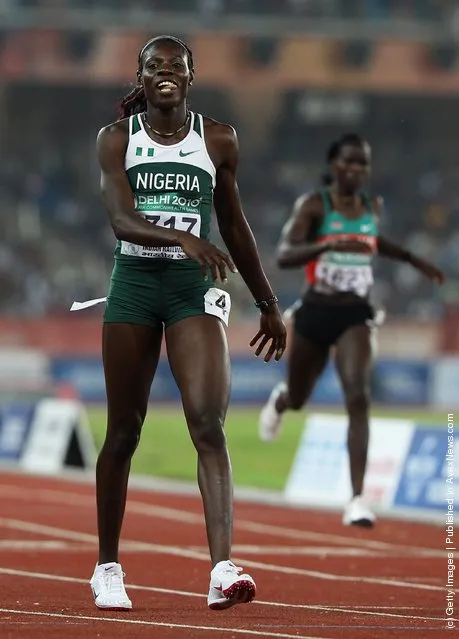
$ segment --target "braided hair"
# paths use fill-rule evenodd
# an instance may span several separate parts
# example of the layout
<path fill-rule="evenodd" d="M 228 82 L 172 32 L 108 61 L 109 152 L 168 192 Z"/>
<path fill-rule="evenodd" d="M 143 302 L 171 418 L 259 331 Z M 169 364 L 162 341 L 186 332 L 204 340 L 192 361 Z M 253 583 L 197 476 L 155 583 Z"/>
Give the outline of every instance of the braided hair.
<path fill-rule="evenodd" d="M 141 113 L 147 110 L 147 100 L 142 83 L 139 81 L 128 94 L 122 98 L 119 108 L 119 119 L 123 119 L 135 114 Z M 141 71 L 142 67 L 142 59 L 145 52 L 149 47 L 160 42 L 170 42 L 175 43 L 183 48 L 187 55 L 190 71 L 194 73 L 194 64 L 192 51 L 185 42 L 174 36 L 168 35 L 163 35 L 152 38 L 148 41 L 139 52 L 138 59 L 138 70 Z"/>
<path fill-rule="evenodd" d="M 326 161 L 327 165 L 330 165 L 338 158 L 341 151 L 344 146 L 362 146 L 365 144 L 365 140 L 355 133 L 348 133 L 343 135 L 332 143 L 328 149 L 326 156 Z M 321 179 L 323 186 L 329 187 L 333 183 L 334 179 L 330 172 L 326 172 Z"/>

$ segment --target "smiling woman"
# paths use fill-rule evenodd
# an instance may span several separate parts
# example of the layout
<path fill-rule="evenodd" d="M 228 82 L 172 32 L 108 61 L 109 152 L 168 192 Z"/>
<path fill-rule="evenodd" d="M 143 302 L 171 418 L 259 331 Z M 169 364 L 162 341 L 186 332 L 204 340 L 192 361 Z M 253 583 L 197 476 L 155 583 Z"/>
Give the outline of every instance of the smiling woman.
<path fill-rule="evenodd" d="M 137 113 L 147 114 L 149 102 L 152 106 L 156 104 L 155 95 L 169 96 L 181 90 L 182 113 L 177 113 L 185 128 L 189 114 L 186 109 L 186 98 L 188 91 L 188 87 L 192 85 L 194 76 L 194 65 L 192 52 L 184 42 L 172 36 L 159 36 L 148 41 L 139 53 L 138 62 L 138 84 L 122 101 L 120 111 L 121 119 Z M 171 61 L 171 77 L 162 76 L 163 72 L 159 73 L 162 61 L 159 55 L 150 56 L 149 54 L 159 42 L 163 44 L 169 43 L 176 53 L 180 50 L 180 55 L 176 55 Z M 171 132 L 163 132 L 153 131 L 158 135 L 165 137 L 171 137 L 178 133 L 178 129 Z M 145 121 L 149 127 L 149 120 L 146 116 Z"/>
<path fill-rule="evenodd" d="M 232 530 L 232 476 L 224 429 L 230 389 L 229 355 L 222 323 L 228 324 L 230 301 L 228 293 L 214 286 L 215 280 L 227 281 L 227 271 L 240 272 L 260 311 L 260 329 L 251 343 L 258 357 L 267 346 L 265 361 L 281 358 L 286 346 L 286 331 L 273 292 L 263 270 L 251 230 L 242 211 L 236 180 L 238 146 L 235 131 L 229 126 L 188 110 L 187 95 L 195 74 L 192 53 L 184 43 L 172 36 L 160 36 L 149 41 L 139 53 L 136 88 L 122 100 L 120 120 L 99 131 L 98 144 L 102 195 L 116 239 L 115 262 L 104 318 L 103 353 L 109 419 L 105 439 L 97 464 L 97 499 L 99 542 L 99 560 L 91 580 L 96 606 L 109 609 L 129 609 L 133 606 L 126 593 L 118 553 L 131 460 L 139 441 L 164 333 L 170 366 L 180 391 L 189 432 L 198 455 L 198 481 L 202 496 L 212 567 L 208 600 L 209 608 L 219 610 L 254 599 L 256 582 L 230 562 Z M 215 209 L 220 232 L 232 257 L 208 241 L 212 203 Z"/>

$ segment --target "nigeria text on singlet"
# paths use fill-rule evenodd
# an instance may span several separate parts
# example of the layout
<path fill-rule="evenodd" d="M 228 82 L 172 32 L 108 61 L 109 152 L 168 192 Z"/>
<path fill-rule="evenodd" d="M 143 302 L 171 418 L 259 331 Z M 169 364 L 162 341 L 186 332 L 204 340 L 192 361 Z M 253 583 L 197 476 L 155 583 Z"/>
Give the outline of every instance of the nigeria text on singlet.
<path fill-rule="evenodd" d="M 374 282 L 373 276 L 372 259 L 377 249 L 378 221 L 376 216 L 371 210 L 371 203 L 367 197 L 363 195 L 363 200 L 366 210 L 362 215 L 352 220 L 334 210 L 330 193 L 326 190 L 321 193 L 324 207 L 324 217 L 317 234 L 318 243 L 342 240 L 356 240 L 367 243 L 372 249 L 371 253 L 366 254 L 334 251 L 326 251 L 306 266 L 307 279 L 314 290 L 321 293 L 330 294 L 342 292 L 349 292 L 365 298 Z"/>
<path fill-rule="evenodd" d="M 198 237 L 207 239 L 210 231 L 210 221 L 213 193 L 215 185 L 216 171 L 205 146 L 203 115 L 192 113 L 189 133 L 181 142 L 168 146 L 155 143 L 145 131 L 141 115 L 137 114 L 129 118 L 129 140 L 125 157 L 125 168 L 133 194 L 136 212 L 146 220 L 156 225 L 188 232 Z M 179 246 L 155 247 L 139 245 L 124 241 L 118 241 L 115 253 L 116 259 L 137 264 L 158 260 L 183 260 L 188 258 Z"/>

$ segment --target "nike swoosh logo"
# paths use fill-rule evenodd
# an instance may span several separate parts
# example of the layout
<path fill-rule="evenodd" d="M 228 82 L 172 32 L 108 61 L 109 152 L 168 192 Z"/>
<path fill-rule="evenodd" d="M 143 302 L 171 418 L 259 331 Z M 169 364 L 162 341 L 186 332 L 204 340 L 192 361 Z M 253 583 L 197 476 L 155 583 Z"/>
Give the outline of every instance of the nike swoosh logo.
<path fill-rule="evenodd" d="M 182 149 L 179 153 L 179 156 L 182 157 L 186 157 L 199 151 L 197 150 L 196 150 L 189 152 L 183 152 Z"/>

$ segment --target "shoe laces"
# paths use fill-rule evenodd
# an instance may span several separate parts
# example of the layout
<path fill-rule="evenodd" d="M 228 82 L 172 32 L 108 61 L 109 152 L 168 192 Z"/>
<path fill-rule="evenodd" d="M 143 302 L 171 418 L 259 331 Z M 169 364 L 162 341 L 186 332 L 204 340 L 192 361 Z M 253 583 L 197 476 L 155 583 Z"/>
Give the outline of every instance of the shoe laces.
<path fill-rule="evenodd" d="M 224 571 L 223 572 L 231 574 L 232 573 L 236 573 L 238 574 L 242 572 L 243 568 L 235 566 L 232 562 L 228 562 L 228 567 L 224 569 Z"/>
<path fill-rule="evenodd" d="M 124 588 L 123 579 L 125 576 L 125 572 L 119 572 L 115 570 L 109 570 L 104 572 L 103 579 L 108 592 L 111 594 L 124 594 Z"/>

